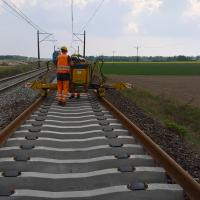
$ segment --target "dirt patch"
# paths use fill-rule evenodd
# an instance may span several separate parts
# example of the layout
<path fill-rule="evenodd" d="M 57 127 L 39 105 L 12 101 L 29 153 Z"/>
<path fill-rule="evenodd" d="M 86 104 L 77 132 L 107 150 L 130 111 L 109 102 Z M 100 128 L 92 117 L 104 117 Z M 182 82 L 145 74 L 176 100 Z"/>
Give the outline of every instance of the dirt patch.
<path fill-rule="evenodd" d="M 111 80 L 115 82 L 127 82 L 133 84 L 133 86 L 140 89 L 144 89 L 153 93 L 154 94 L 172 98 L 184 104 L 191 104 L 191 105 L 200 107 L 200 76 L 139 76 L 113 75 L 109 75 L 109 80 Z"/>

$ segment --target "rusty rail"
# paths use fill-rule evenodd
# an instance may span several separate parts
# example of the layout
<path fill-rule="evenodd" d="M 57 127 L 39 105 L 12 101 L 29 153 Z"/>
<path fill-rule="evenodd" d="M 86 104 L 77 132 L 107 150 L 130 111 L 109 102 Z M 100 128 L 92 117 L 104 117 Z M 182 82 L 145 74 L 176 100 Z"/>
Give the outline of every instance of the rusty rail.
<path fill-rule="evenodd" d="M 37 109 L 44 99 L 46 97 L 42 97 L 42 96 L 40 97 L 29 107 L 13 121 L 6 127 L 1 131 L 0 132 L 0 144 L 1 144 L 5 143 L 8 138 L 11 137 L 11 136 L 22 123 Z"/>
<path fill-rule="evenodd" d="M 132 135 L 137 138 L 137 139 L 152 156 L 156 160 L 160 162 L 160 163 L 163 167 L 174 180 L 179 184 L 180 184 L 191 200 L 199 200 L 200 196 L 200 184 L 199 184 L 180 166 L 164 151 L 156 144 L 141 130 L 135 125 L 123 114 L 105 98 L 103 96 L 101 99 L 103 103 L 107 108 L 109 110 L 110 110 L 115 117 L 120 120 L 123 125 L 129 130 Z"/>

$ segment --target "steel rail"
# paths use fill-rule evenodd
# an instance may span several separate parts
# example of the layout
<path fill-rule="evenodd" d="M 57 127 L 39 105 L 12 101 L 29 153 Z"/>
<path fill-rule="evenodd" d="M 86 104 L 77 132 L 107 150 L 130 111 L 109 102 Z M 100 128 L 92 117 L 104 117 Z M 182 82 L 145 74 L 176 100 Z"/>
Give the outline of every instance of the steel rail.
<path fill-rule="evenodd" d="M 39 73 L 32 76 L 30 76 L 26 78 L 12 84 L 8 86 L 1 88 L 0 89 L 0 93 L 6 91 L 6 90 L 11 88 L 24 82 L 31 79 L 41 75 L 45 73 L 46 71 L 47 70 L 43 70 L 43 71 Z"/>
<path fill-rule="evenodd" d="M 45 98 L 45 97 L 42 96 L 40 97 L 29 107 L 13 121 L 6 127 L 1 131 L 0 132 L 0 144 L 4 144 L 9 137 L 11 137 L 18 127 L 20 127 L 21 123 L 22 125 L 24 121 L 29 118 L 29 117 L 41 104 Z"/>
<path fill-rule="evenodd" d="M 140 129 L 135 125 L 122 113 L 113 105 L 105 98 L 103 97 L 100 99 L 107 109 L 111 111 L 114 116 L 121 121 L 121 122 L 130 132 L 144 147 L 152 156 L 155 160 L 159 161 L 160 163 L 163 167 L 174 180 L 179 184 L 180 184 L 191 200 L 199 200 L 200 194 L 200 184 L 196 181 L 179 165 L 164 151 L 155 143 Z"/>
<path fill-rule="evenodd" d="M 0 83 L 2 83 L 6 81 L 8 81 L 12 79 L 13 79 L 26 75 L 30 74 L 37 71 L 40 71 L 41 69 L 40 70 L 38 69 L 34 70 L 33 70 L 23 73 L 22 73 L 12 76 L 0 79 Z"/>

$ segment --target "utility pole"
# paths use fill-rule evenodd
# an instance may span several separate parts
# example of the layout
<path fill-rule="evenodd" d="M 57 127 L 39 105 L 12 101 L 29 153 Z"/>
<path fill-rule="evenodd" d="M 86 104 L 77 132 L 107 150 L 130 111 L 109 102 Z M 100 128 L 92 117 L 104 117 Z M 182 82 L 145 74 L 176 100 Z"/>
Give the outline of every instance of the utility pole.
<path fill-rule="evenodd" d="M 84 43 L 83 52 L 83 56 L 85 59 L 86 51 L 86 31 L 84 31 Z"/>
<path fill-rule="evenodd" d="M 83 44 L 83 57 L 87 56 L 86 55 L 86 32 L 85 30 L 83 34 L 77 33 L 73 33 L 73 35 L 78 39 L 75 41 L 80 42 Z M 83 38 L 82 40 L 80 36 L 83 36 Z"/>
<path fill-rule="evenodd" d="M 101 57 L 103 61 L 104 59 L 104 53 L 102 51 Z"/>
<path fill-rule="evenodd" d="M 49 37 L 53 35 L 54 34 L 48 33 L 43 33 L 38 30 L 37 31 L 37 42 L 38 56 L 38 68 L 42 67 L 41 66 L 40 50 L 40 43 L 45 42 L 43 41 L 48 41 L 53 42 L 58 41 L 53 39 L 48 39 Z M 40 39 L 40 34 L 45 35 L 46 35 L 41 41 Z M 55 50 L 55 44 L 54 46 L 54 52 Z"/>
<path fill-rule="evenodd" d="M 38 68 L 40 68 L 40 33 L 38 29 L 37 34 L 37 39 L 38 53 Z"/>
<path fill-rule="evenodd" d="M 114 61 L 115 51 L 113 49 L 113 59 L 112 60 L 114 65 Z"/>
<path fill-rule="evenodd" d="M 78 55 L 80 55 L 80 49 L 78 45 Z"/>
<path fill-rule="evenodd" d="M 137 62 L 139 62 L 139 49 L 142 47 L 137 46 L 135 47 L 137 51 Z"/>

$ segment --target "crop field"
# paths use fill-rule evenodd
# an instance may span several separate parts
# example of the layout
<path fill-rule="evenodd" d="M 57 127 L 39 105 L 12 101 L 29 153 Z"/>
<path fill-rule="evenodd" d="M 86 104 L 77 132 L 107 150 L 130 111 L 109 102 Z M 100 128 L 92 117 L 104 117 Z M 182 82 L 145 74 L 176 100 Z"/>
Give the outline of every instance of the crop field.
<path fill-rule="evenodd" d="M 173 130 L 175 129 L 181 134 L 187 137 L 200 151 L 200 89 L 199 85 L 200 81 L 200 76 L 178 76 L 138 75 L 108 75 L 108 81 L 117 82 L 127 82 L 133 85 L 133 89 L 125 90 L 121 92 L 125 95 L 129 97 L 141 108 L 145 111 L 161 121 L 163 123 L 169 128 Z"/>
<path fill-rule="evenodd" d="M 113 62 L 115 63 L 110 62 L 106 62 L 105 64 L 104 62 L 103 72 L 106 74 L 128 75 L 178 75 L 176 76 L 183 75 L 200 75 L 200 62 L 141 62 L 137 63 L 133 62 Z"/>
<path fill-rule="evenodd" d="M 200 76 L 157 76 L 137 75 L 109 75 L 109 80 L 110 80 L 114 82 L 127 82 L 133 85 L 133 87 L 148 91 L 154 94 L 179 101 L 180 103 L 187 104 L 200 107 L 200 89 L 199 85 L 200 81 Z"/>
<path fill-rule="evenodd" d="M 12 66 L 0 66 L 0 78 L 2 78 L 15 75 L 21 73 L 31 70 L 32 70 L 32 67 L 22 66 L 18 67 Z"/>
<path fill-rule="evenodd" d="M 10 66 L 0 65 L 0 79 L 3 78 L 16 75 L 20 73 L 22 73 L 32 70 L 37 69 L 37 64 L 25 64 L 27 65 L 20 64 L 22 65 L 17 64 L 16 66 Z M 42 67 L 45 66 L 45 63 L 41 62 L 41 65 Z"/>

